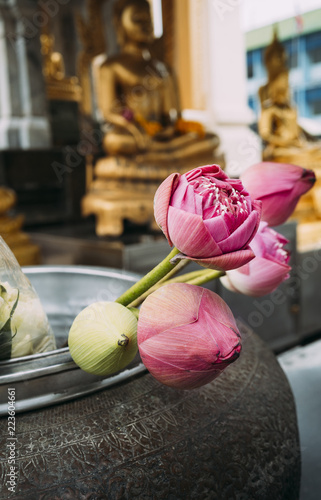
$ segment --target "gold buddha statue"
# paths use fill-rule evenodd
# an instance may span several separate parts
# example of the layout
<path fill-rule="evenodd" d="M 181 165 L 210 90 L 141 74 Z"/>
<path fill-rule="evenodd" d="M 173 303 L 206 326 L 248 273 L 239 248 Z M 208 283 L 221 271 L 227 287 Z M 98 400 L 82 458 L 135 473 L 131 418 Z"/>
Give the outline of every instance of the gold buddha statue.
<path fill-rule="evenodd" d="M 298 121 L 297 112 L 290 102 L 288 72 L 284 71 L 277 76 L 269 85 L 269 104 L 262 108 L 261 115 L 259 121 L 259 132 L 266 145 L 263 154 L 263 158 L 267 160 L 290 157 L 302 166 L 311 167 L 311 163 L 314 164 L 320 163 L 321 159 L 321 143 L 317 141 L 309 141 L 303 130 L 299 126 Z"/>
<path fill-rule="evenodd" d="M 263 151 L 263 160 L 286 161 L 290 163 L 295 163 L 304 167 L 312 168 L 320 164 L 321 154 L 321 142 L 310 140 L 307 135 L 298 124 L 297 109 L 291 104 L 289 82 L 289 73 L 286 64 L 287 56 L 284 47 L 279 41 L 275 29 L 273 40 L 266 50 L 264 57 L 268 75 L 268 83 L 259 89 L 259 95 L 261 103 L 261 113 L 258 124 L 259 133 L 265 143 L 265 147 Z"/>
<path fill-rule="evenodd" d="M 320 229 L 316 230 L 315 221 L 321 225 L 321 141 L 314 140 L 299 126 L 297 111 L 290 100 L 289 74 L 285 64 L 286 56 L 281 44 L 274 39 L 268 51 L 270 57 L 266 60 L 268 64 L 268 83 L 259 89 L 259 95 L 261 102 L 261 113 L 258 124 L 259 133 L 264 141 L 263 160 L 284 163 L 295 164 L 315 171 L 317 181 L 313 189 L 301 198 L 293 217 L 300 223 L 298 229 L 298 239 L 299 245 L 305 240 L 313 241 Z"/>
<path fill-rule="evenodd" d="M 40 37 L 41 47 L 41 52 L 43 56 L 43 74 L 45 78 L 47 95 L 50 100 L 58 100 L 79 101 L 81 97 L 81 87 L 80 89 L 78 78 L 74 76 L 70 77 L 66 77 L 65 72 L 65 67 L 62 54 L 54 50 L 54 36 L 47 32 L 43 32 Z"/>
<path fill-rule="evenodd" d="M 98 100 L 103 117 L 113 128 L 106 133 L 103 143 L 105 151 L 111 155 L 144 155 L 144 161 L 155 161 L 189 158 L 191 154 L 197 155 L 204 152 L 212 152 L 218 145 L 218 137 L 212 134 L 201 138 L 204 134 L 202 129 L 199 134 L 194 131 L 182 134 L 178 131 L 181 121 L 181 114 L 177 86 L 174 76 L 165 64 L 153 56 L 154 35 L 149 2 L 145 0 L 118 0 L 115 5 L 114 21 L 121 50 L 120 54 L 107 59 L 101 68 L 98 95 Z"/>
<path fill-rule="evenodd" d="M 54 51 L 54 38 L 52 35 L 42 34 L 40 38 L 42 47 L 42 54 L 44 57 L 44 62 L 43 73 L 46 79 L 51 80 L 63 80 L 65 77 L 65 70 L 64 63 L 62 55 L 58 52 Z"/>
<path fill-rule="evenodd" d="M 270 105 L 270 101 L 269 88 L 272 83 L 278 76 L 280 74 L 287 71 L 287 55 L 285 49 L 278 38 L 276 27 L 274 30 L 273 39 L 271 43 L 267 48 L 264 54 L 264 63 L 267 71 L 268 79 L 266 84 L 259 88 L 259 95 L 261 106 L 265 107 Z"/>
<path fill-rule="evenodd" d="M 88 193 L 83 200 L 82 206 L 84 215 L 95 213 L 97 217 L 96 234 L 121 234 L 123 226 L 115 208 L 119 202 L 124 219 L 128 218 L 136 223 L 150 222 L 153 226 L 153 196 L 160 182 L 172 172 L 184 172 L 200 164 L 211 163 L 223 163 L 223 157 L 218 152 L 219 138 L 214 134 L 206 132 L 201 124 L 182 120 L 177 85 L 174 76 L 165 63 L 155 56 L 155 42 L 149 1 L 145 0 L 117 0 L 114 7 L 114 22 L 121 53 L 107 58 L 100 68 L 97 77 L 97 100 L 99 109 L 105 124 L 105 132 L 102 143 L 107 157 L 97 160 Z"/>

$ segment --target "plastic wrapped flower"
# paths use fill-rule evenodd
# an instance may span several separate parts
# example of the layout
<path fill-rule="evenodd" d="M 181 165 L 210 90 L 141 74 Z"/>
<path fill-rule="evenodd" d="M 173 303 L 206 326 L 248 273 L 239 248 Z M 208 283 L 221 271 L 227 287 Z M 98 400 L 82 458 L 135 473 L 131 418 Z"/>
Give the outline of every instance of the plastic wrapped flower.
<path fill-rule="evenodd" d="M 49 324 L 47 316 L 41 304 L 40 300 L 32 288 L 28 289 L 22 287 L 22 289 L 14 288 L 7 282 L 1 282 L 0 287 L 0 359 L 9 359 L 33 354 L 39 352 L 43 352 L 53 350 L 55 345 L 53 334 Z"/>
<path fill-rule="evenodd" d="M 174 245 L 180 252 L 174 259 L 187 259 L 195 261 L 204 267 L 225 271 L 239 267 L 250 261 L 254 255 L 249 245 L 257 230 L 260 221 L 261 203 L 256 201 L 252 201 L 240 180 L 229 178 L 218 165 L 209 165 L 196 168 L 183 175 L 177 173 L 169 176 L 160 186 L 155 195 L 154 206 L 155 218 L 165 235 L 170 245 Z"/>
<path fill-rule="evenodd" d="M 149 296 L 143 303 L 140 311 L 137 332 L 137 337 L 140 355 L 143 362 L 149 371 L 157 380 L 166 385 L 180 389 L 193 389 L 208 383 L 217 377 L 230 364 L 238 358 L 241 350 L 241 338 L 232 313 L 226 303 L 215 293 L 202 287 L 181 283 L 174 283 L 163 286 Z"/>
<path fill-rule="evenodd" d="M 273 292 L 282 282 L 288 278 L 291 268 L 288 264 L 290 258 L 290 254 L 284 247 L 289 241 L 280 234 L 268 227 L 267 222 L 261 222 L 259 229 L 251 244 L 251 246 L 256 256 L 251 262 L 237 269 L 227 272 L 226 275 L 220 278 L 225 287 L 233 291 L 252 296 L 262 296 Z"/>

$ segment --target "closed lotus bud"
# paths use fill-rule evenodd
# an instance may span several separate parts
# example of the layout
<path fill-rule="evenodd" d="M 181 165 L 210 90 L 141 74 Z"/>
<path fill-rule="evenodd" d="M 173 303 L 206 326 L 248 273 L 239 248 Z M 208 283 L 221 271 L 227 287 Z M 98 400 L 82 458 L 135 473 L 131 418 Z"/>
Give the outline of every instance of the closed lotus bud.
<path fill-rule="evenodd" d="M 86 372 L 97 375 L 106 376 L 114 373 L 126 367 L 133 359 L 137 352 L 137 320 L 134 314 L 128 309 L 119 303 L 111 302 L 97 302 L 87 307 L 78 314 L 73 323 L 70 330 L 68 342 L 71 356 L 77 365 Z"/>
<path fill-rule="evenodd" d="M 181 283 L 176 283 L 163 286 L 149 296 L 142 305 L 139 315 L 137 337 L 141 358 L 146 367 L 156 379 L 166 385 L 180 389 L 193 389 L 208 383 L 218 376 L 227 366 L 238 358 L 241 350 L 241 338 L 232 313 L 226 303 L 215 293 L 202 287 Z"/>
<path fill-rule="evenodd" d="M 292 214 L 301 195 L 302 195 L 312 188 L 316 179 L 314 172 L 296 165 L 268 162 L 262 162 L 246 169 L 241 175 L 241 179 L 245 187 L 253 200 L 260 200 L 262 203 L 262 214 L 261 219 L 269 224 L 269 226 L 276 226 L 284 223 Z"/>

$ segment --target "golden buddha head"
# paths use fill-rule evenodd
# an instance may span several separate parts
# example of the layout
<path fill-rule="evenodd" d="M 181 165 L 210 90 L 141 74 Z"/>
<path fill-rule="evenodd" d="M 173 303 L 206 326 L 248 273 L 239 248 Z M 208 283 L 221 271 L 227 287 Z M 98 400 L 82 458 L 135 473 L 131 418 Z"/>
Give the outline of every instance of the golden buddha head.
<path fill-rule="evenodd" d="M 47 33 L 43 33 L 40 37 L 41 47 L 41 53 L 44 55 L 50 54 L 53 52 L 54 44 L 55 40 L 53 35 Z"/>
<path fill-rule="evenodd" d="M 281 43 L 278 38 L 277 32 L 275 29 L 273 39 L 271 43 L 267 48 L 264 55 L 264 59 L 265 65 L 267 69 L 269 81 L 271 81 L 281 73 L 287 70 L 287 55 L 285 49 Z"/>
<path fill-rule="evenodd" d="M 149 2 L 146 0 L 119 0 L 115 3 L 114 10 L 114 21 L 119 43 L 122 46 L 130 41 L 142 45 L 148 45 L 152 43 L 154 39 L 153 26 Z"/>

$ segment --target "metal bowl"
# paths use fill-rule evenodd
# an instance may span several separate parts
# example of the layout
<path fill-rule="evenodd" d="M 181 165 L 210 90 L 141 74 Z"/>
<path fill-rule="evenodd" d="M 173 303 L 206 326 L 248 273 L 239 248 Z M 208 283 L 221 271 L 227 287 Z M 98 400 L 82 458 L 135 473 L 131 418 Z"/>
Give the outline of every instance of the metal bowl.
<path fill-rule="evenodd" d="M 73 361 L 67 347 L 62 347 L 67 340 L 70 327 L 77 314 L 84 308 L 93 302 L 114 300 L 133 284 L 140 276 L 130 272 L 105 268 L 74 266 L 36 266 L 38 267 L 24 267 L 23 272 L 27 275 L 39 296 L 55 335 L 58 348 L 54 351 L 22 357 L 0 362 L 0 415 L 6 415 L 8 410 L 8 388 L 15 388 L 15 408 L 17 412 L 39 408 L 82 396 L 116 384 L 146 370 L 138 354 L 128 368 L 109 377 L 101 377 L 89 374 L 81 370 Z"/>

